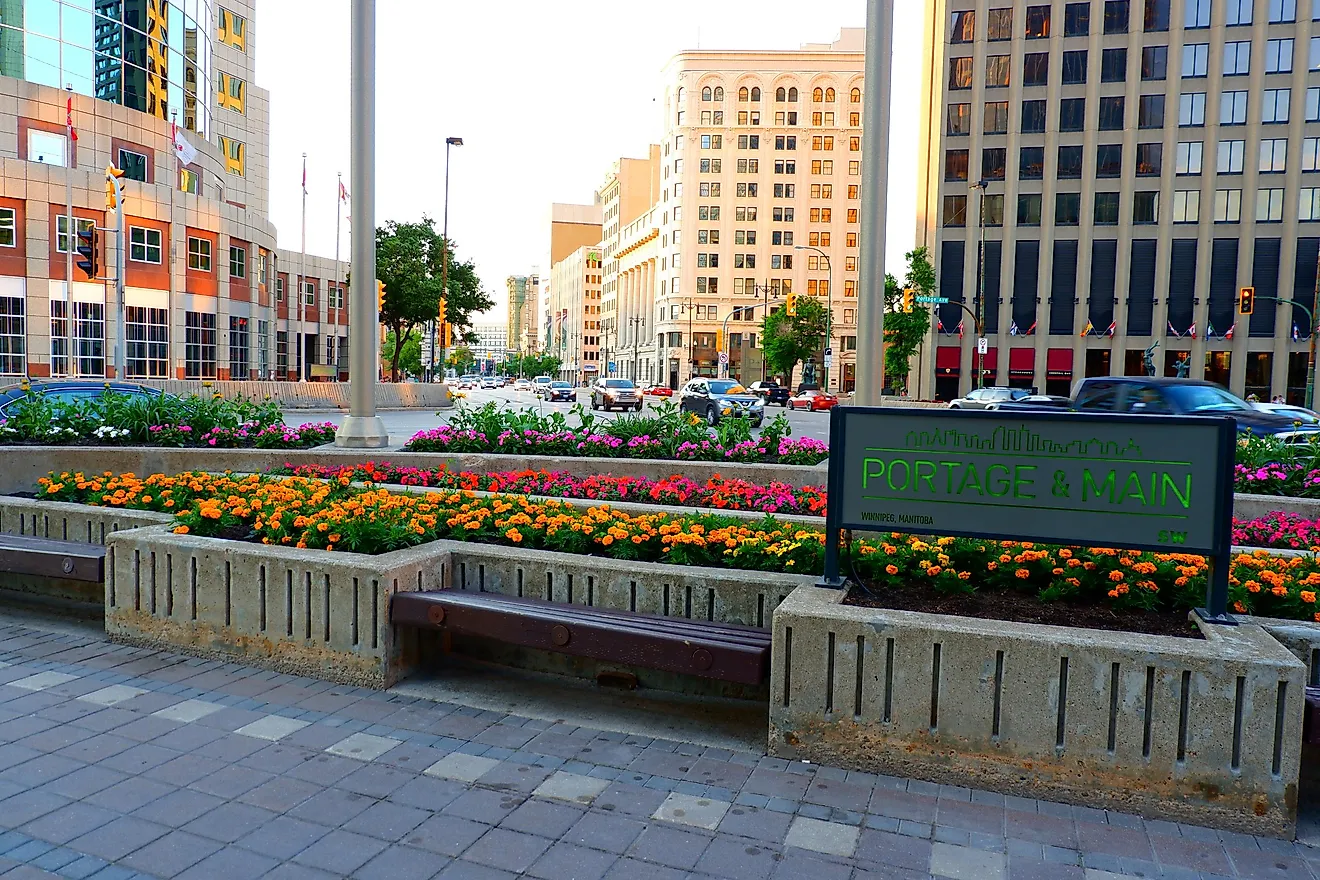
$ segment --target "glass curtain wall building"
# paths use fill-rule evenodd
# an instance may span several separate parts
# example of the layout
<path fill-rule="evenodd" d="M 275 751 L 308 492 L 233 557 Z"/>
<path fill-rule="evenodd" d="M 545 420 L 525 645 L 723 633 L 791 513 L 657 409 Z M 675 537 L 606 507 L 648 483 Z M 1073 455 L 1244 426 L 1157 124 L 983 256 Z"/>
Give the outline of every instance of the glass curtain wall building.
<path fill-rule="evenodd" d="M 0 0 L 0 74 L 58 88 L 72 85 L 74 92 L 114 103 L 166 120 L 176 115 L 179 125 L 203 135 L 209 135 L 209 109 L 205 94 L 198 95 L 211 81 L 211 36 L 216 19 L 210 0 L 171 2 L 164 0 Z"/>

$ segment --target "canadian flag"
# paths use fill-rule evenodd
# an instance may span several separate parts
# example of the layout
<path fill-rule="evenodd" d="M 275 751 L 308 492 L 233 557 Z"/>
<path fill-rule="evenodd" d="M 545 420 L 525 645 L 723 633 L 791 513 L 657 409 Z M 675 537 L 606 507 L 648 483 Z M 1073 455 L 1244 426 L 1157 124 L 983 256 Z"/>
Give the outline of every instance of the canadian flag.
<path fill-rule="evenodd" d="M 184 165 L 194 164 L 198 156 L 198 152 L 185 137 L 182 130 L 176 124 L 172 124 L 172 143 L 177 158 Z"/>
<path fill-rule="evenodd" d="M 67 100 L 66 122 L 72 142 L 76 143 L 78 139 L 76 128 L 75 129 L 72 116 L 73 102 L 71 96 Z"/>
<path fill-rule="evenodd" d="M 339 201 L 347 203 L 349 200 L 349 194 L 342 182 L 339 182 Z"/>

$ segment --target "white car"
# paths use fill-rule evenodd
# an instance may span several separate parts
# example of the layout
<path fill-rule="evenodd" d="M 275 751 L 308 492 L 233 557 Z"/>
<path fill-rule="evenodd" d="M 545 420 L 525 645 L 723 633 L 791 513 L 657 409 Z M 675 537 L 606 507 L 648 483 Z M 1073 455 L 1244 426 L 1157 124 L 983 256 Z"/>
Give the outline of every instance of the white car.
<path fill-rule="evenodd" d="M 481 388 L 484 389 L 494 390 L 500 388 L 500 383 L 498 379 L 494 377 L 486 377 L 481 380 Z"/>
<path fill-rule="evenodd" d="M 1251 406 L 1255 409 L 1261 411 L 1289 417 L 1300 423 L 1301 429 L 1315 428 L 1320 427 L 1320 414 L 1304 407 L 1287 404 L 1275 403 L 1251 402 Z"/>
<path fill-rule="evenodd" d="M 534 393 L 539 397 L 549 388 L 553 381 L 551 377 L 543 375 L 535 377 L 532 382 Z"/>
<path fill-rule="evenodd" d="M 519 392 L 533 391 L 533 385 L 531 381 L 524 378 L 519 378 L 513 384 L 513 390 Z"/>

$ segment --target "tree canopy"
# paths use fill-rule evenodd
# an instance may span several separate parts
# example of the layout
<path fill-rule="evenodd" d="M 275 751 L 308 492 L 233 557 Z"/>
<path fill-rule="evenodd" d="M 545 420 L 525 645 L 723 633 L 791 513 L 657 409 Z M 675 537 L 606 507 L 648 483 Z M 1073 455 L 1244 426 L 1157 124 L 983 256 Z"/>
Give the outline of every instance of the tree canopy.
<path fill-rule="evenodd" d="M 906 278 L 901 286 L 892 275 L 886 275 L 884 332 L 885 337 L 884 360 L 885 384 L 896 389 L 906 389 L 911 359 L 929 331 L 931 324 L 931 305 L 916 304 L 910 314 L 901 310 L 903 288 L 912 288 L 916 296 L 933 296 L 936 286 L 936 277 L 926 247 L 919 247 L 905 255 L 907 262 Z"/>
<path fill-rule="evenodd" d="M 786 383 L 791 384 L 794 371 L 799 363 L 814 355 L 820 348 L 824 339 L 826 327 L 826 309 L 815 298 L 808 296 L 797 296 L 796 315 L 789 317 L 786 305 L 781 305 L 762 319 L 762 347 L 765 360 L 773 373 L 783 376 Z"/>

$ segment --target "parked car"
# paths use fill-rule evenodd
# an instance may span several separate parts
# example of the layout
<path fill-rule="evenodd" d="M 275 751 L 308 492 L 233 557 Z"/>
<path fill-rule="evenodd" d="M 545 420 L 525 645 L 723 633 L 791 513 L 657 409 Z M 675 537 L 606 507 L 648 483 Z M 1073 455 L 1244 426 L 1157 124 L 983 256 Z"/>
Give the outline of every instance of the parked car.
<path fill-rule="evenodd" d="M 656 397 L 671 397 L 674 393 L 672 389 L 665 385 L 653 384 L 643 390 L 642 394 Z"/>
<path fill-rule="evenodd" d="M 774 404 L 787 407 L 791 394 L 790 389 L 779 385 L 773 380 L 755 382 L 748 386 L 747 391 L 761 398 L 767 405 Z"/>
<path fill-rule="evenodd" d="M 533 390 L 533 383 L 529 380 L 525 378 L 520 378 L 513 382 L 513 390 L 516 392 L 527 392 Z"/>
<path fill-rule="evenodd" d="M 1291 435 L 1320 433 L 1313 429 L 1299 431 L 1293 417 L 1259 410 L 1220 386 L 1205 380 L 1164 377 L 1090 377 L 1082 380 L 1077 387 L 1072 406 L 1073 411 L 1089 413 L 1121 413 L 1155 415 L 1228 415 L 1236 421 L 1238 432 L 1265 436 L 1286 435 L 1286 439 L 1295 439 Z"/>
<path fill-rule="evenodd" d="M 644 405 L 637 388 L 631 380 L 618 378 L 600 378 L 591 386 L 591 409 L 603 408 L 608 411 L 613 408 L 632 409 L 640 412 Z"/>
<path fill-rule="evenodd" d="M 32 382 L 25 387 L 20 384 L 0 387 L 0 417 L 6 417 L 20 400 L 35 394 L 43 395 L 52 400 L 69 403 L 98 398 L 109 392 L 122 395 L 156 397 L 165 396 L 161 390 L 133 383 L 98 380 L 50 380 Z"/>
<path fill-rule="evenodd" d="M 952 400 L 948 407 L 952 409 L 986 409 L 992 403 L 1002 403 L 1016 401 L 1031 395 L 1032 391 L 1025 389 L 1020 389 L 997 386 L 992 386 L 973 390 L 964 397 Z"/>
<path fill-rule="evenodd" d="M 555 381 L 543 393 L 544 399 L 548 402 L 556 402 L 560 401 L 571 402 L 577 402 L 577 394 L 576 390 L 571 383 L 560 381 Z"/>
<path fill-rule="evenodd" d="M 787 402 L 788 408 L 796 410 L 800 408 L 809 411 L 826 411 L 839 404 L 839 398 L 818 389 L 808 389 L 790 398 Z"/>
<path fill-rule="evenodd" d="M 760 427 L 764 418 L 765 402 L 759 397 L 748 392 L 736 380 L 708 378 L 703 377 L 689 381 L 680 392 L 680 408 L 705 418 L 708 424 L 714 426 L 724 417 L 747 417 L 755 427 Z"/>
<path fill-rule="evenodd" d="M 1260 411 L 1289 417 L 1303 429 L 1310 427 L 1320 427 L 1320 415 L 1314 411 L 1304 407 L 1286 404 L 1252 402 L 1251 406 Z"/>
<path fill-rule="evenodd" d="M 541 397 L 546 389 L 551 385 L 553 381 L 549 375 L 536 376 L 532 381 L 532 390 L 537 397 Z"/>

